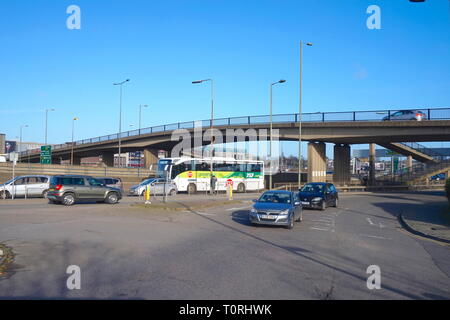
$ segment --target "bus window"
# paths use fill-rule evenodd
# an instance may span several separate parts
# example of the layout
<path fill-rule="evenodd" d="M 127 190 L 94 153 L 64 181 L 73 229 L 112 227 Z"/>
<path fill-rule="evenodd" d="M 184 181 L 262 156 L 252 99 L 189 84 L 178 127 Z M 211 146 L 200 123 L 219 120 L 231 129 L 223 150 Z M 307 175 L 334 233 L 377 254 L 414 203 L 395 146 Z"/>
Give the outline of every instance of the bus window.
<path fill-rule="evenodd" d="M 259 172 L 257 173 L 261 172 L 261 165 L 259 164 L 250 164 L 251 168 L 252 169 L 248 171 L 253 172 Z"/>
<path fill-rule="evenodd" d="M 184 172 L 188 171 L 192 171 L 192 164 L 190 160 L 189 162 L 185 162 L 175 165 L 172 166 L 172 171 L 171 178 L 173 179 L 178 175 Z"/>

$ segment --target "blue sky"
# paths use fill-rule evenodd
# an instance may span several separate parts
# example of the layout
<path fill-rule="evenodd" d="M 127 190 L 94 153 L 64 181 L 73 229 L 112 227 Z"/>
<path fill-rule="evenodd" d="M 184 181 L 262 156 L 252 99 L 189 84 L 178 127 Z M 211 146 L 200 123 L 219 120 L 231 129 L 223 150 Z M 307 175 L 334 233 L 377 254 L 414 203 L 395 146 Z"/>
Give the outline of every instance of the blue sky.
<path fill-rule="evenodd" d="M 24 129 L 23 140 L 42 142 L 44 138 L 44 108 L 56 108 L 49 116 L 49 143 L 62 143 L 71 139 L 71 117 L 78 116 L 76 140 L 118 132 L 118 88 L 111 84 L 128 78 L 132 81 L 124 86 L 123 112 L 123 130 L 129 129 L 129 124 L 138 125 L 138 104 L 147 104 L 151 106 L 143 112 L 142 127 L 209 118 L 209 89 L 207 85 L 192 85 L 191 80 L 214 77 L 216 85 L 216 117 L 268 114 L 268 84 L 284 78 L 287 83 L 274 87 L 274 113 L 292 113 L 298 110 L 299 65 L 298 44 L 300 40 L 313 42 L 314 46 L 304 48 L 304 112 L 437 107 L 450 107 L 450 9 L 448 0 L 428 0 L 424 3 L 411 3 L 406 0 L 367 1 L 363 0 L 245 0 L 198 0 L 194 1 L 156 0 L 113 1 L 87 0 L 56 1 L 52 0 L 2 0 L 0 4 L 0 35 L 2 43 L 0 53 L 0 132 L 7 133 L 7 140 L 18 137 L 20 124 L 28 124 L 29 128 Z M 81 30 L 66 29 L 66 7 L 76 3 L 81 9 Z M 366 27 L 367 7 L 373 3 L 381 7 L 381 30 L 370 30 Z"/>

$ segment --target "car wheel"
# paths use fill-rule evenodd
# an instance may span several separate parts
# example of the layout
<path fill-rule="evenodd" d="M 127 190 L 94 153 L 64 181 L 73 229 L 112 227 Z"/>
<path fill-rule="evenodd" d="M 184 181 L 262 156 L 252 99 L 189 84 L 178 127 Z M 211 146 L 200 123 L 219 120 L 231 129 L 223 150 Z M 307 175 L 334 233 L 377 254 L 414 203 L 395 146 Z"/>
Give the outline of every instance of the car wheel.
<path fill-rule="evenodd" d="M 320 210 L 323 211 L 326 209 L 326 202 L 324 199 L 321 203 Z"/>
<path fill-rule="evenodd" d="M 244 193 L 245 191 L 245 185 L 242 183 L 240 183 L 237 188 L 237 192 L 240 193 Z"/>
<path fill-rule="evenodd" d="M 188 194 L 192 194 L 196 193 L 197 189 L 196 190 L 196 185 L 192 183 L 190 184 L 189 184 L 187 189 L 188 193 Z"/>
<path fill-rule="evenodd" d="M 106 202 L 109 204 L 116 204 L 119 200 L 118 194 L 114 192 L 112 192 L 107 195 Z"/>
<path fill-rule="evenodd" d="M 170 190 L 169 195 L 171 196 L 175 196 L 177 192 L 175 191 L 177 190 L 174 189 Z"/>
<path fill-rule="evenodd" d="M 7 191 L 6 190 L 4 191 L 0 191 L 0 198 L 5 199 L 9 199 L 11 198 L 11 194 Z"/>
<path fill-rule="evenodd" d="M 70 193 L 68 193 L 63 196 L 62 203 L 67 206 L 70 206 L 74 204 L 75 202 L 75 198 L 74 194 Z"/>
<path fill-rule="evenodd" d="M 42 193 L 42 197 L 45 198 L 47 198 L 48 190 L 44 190 Z"/>
<path fill-rule="evenodd" d="M 294 217 L 292 214 L 292 218 L 291 216 L 288 226 L 286 228 L 288 229 L 292 229 L 294 226 Z"/>
<path fill-rule="evenodd" d="M 339 202 L 338 198 L 335 198 L 334 204 L 333 207 L 337 208 L 338 206 L 338 202 Z"/>

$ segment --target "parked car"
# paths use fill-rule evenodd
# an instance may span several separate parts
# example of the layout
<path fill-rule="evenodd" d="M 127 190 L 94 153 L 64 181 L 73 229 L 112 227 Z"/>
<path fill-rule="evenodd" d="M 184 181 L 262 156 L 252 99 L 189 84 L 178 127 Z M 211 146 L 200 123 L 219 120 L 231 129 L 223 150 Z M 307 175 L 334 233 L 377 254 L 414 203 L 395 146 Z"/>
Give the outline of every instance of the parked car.
<path fill-rule="evenodd" d="M 132 186 L 129 191 L 129 195 L 143 196 L 148 185 L 150 186 L 150 191 L 152 195 L 160 195 L 164 194 L 164 185 L 165 187 L 165 191 L 167 195 L 175 195 L 177 192 L 177 188 L 175 182 L 171 181 L 164 183 L 164 179 L 160 178 L 151 178 L 143 181 L 138 185 Z"/>
<path fill-rule="evenodd" d="M 53 176 L 50 181 L 49 190 L 47 196 L 49 203 L 61 203 L 69 206 L 74 204 L 79 200 L 88 200 L 108 203 L 113 204 L 117 203 L 122 197 L 122 193 L 121 189 L 106 186 L 100 181 L 90 176 L 74 175 L 60 175 L 58 176 Z"/>
<path fill-rule="evenodd" d="M 339 200 L 338 193 L 334 185 L 330 183 L 308 183 L 299 190 L 299 196 L 302 206 L 306 208 L 325 210 L 327 206 L 337 207 Z"/>
<path fill-rule="evenodd" d="M 253 201 L 255 202 L 250 212 L 249 218 L 252 225 L 260 224 L 267 225 L 279 225 L 284 226 L 289 229 L 292 229 L 294 225 L 294 221 L 302 221 L 302 207 L 297 194 L 290 191 L 275 190 L 273 191 L 267 191 L 262 194 L 259 199 Z"/>
<path fill-rule="evenodd" d="M 109 187 L 113 187 L 115 188 L 122 189 L 123 183 L 122 185 L 122 181 L 120 178 L 102 177 L 95 177 L 95 179 L 96 179 L 104 184 Z"/>
<path fill-rule="evenodd" d="M 402 110 L 394 113 L 390 115 L 386 116 L 381 120 L 385 121 L 406 120 L 413 120 L 420 121 L 425 120 L 427 119 L 426 114 L 419 110 Z"/>
<path fill-rule="evenodd" d="M 22 197 L 46 197 L 49 186 L 50 176 L 42 175 L 28 175 L 24 176 L 19 176 L 0 185 L 0 198 Z"/>
<path fill-rule="evenodd" d="M 431 177 L 430 176 L 430 180 L 435 181 L 445 180 L 446 176 L 445 173 L 440 173 L 438 174 Z"/>

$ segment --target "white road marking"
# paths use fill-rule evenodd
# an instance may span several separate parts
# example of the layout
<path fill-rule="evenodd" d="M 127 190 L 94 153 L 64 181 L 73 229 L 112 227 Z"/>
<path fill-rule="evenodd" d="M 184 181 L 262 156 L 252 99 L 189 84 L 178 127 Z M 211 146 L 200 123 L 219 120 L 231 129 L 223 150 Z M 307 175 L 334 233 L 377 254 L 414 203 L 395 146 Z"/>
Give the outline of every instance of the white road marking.
<path fill-rule="evenodd" d="M 362 236 L 372 238 L 387 240 L 392 240 L 392 238 L 388 238 L 379 236 L 375 236 L 371 235 L 360 234 L 360 236 Z"/>
<path fill-rule="evenodd" d="M 374 225 L 374 224 L 370 218 L 366 218 L 366 219 L 369 223 L 370 225 Z"/>
<path fill-rule="evenodd" d="M 249 209 L 248 205 L 247 207 L 246 205 L 245 207 L 233 208 L 226 209 L 226 211 L 233 211 L 238 210 Z"/>
<path fill-rule="evenodd" d="M 322 231 L 328 231 L 331 229 L 326 229 L 314 227 L 310 227 L 310 229 Z"/>

